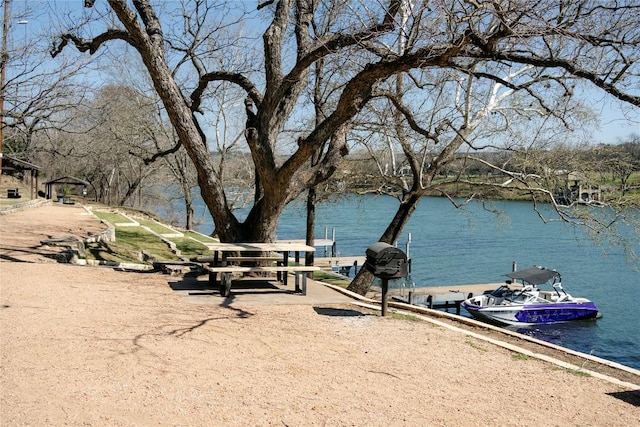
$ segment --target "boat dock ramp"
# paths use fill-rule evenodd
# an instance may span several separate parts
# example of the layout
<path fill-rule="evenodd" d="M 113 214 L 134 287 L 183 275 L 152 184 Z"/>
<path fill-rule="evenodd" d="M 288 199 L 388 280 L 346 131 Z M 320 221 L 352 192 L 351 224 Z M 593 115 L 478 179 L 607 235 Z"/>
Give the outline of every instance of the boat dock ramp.
<path fill-rule="evenodd" d="M 366 257 L 362 256 L 347 256 L 345 257 L 318 257 L 314 259 L 314 265 L 315 265 L 326 271 L 331 271 L 347 278 L 352 279 L 360 268 L 365 264 Z"/>
<path fill-rule="evenodd" d="M 414 305 L 420 305 L 432 309 L 455 309 L 456 314 L 460 314 L 460 304 L 466 299 L 492 291 L 499 287 L 503 283 L 490 283 L 486 284 L 476 284 L 424 287 L 396 289 L 390 290 L 390 296 L 393 300 Z"/>

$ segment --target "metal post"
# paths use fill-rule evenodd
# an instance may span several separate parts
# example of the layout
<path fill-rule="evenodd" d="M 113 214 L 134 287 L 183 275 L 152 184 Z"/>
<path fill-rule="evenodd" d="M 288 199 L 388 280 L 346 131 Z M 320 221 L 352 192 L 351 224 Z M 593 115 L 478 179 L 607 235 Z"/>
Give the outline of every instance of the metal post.
<path fill-rule="evenodd" d="M 382 277 L 382 317 L 386 316 L 387 312 L 388 302 L 388 279 Z"/>
<path fill-rule="evenodd" d="M 325 227 L 325 231 L 324 236 L 325 242 L 328 240 L 328 227 Z M 324 257 L 327 257 L 327 245 L 325 244 L 324 247 Z"/>
<path fill-rule="evenodd" d="M 8 60 L 7 45 L 7 34 L 9 27 L 9 0 L 5 0 L 4 3 L 3 28 L 2 37 L 2 43 L 0 55 L 1 55 L 0 84 L 0 184 L 2 180 L 1 175 L 3 148 L 3 134 L 2 130 L 4 117 L 4 104 L 5 92 L 6 68 Z"/>
<path fill-rule="evenodd" d="M 337 252 L 336 243 L 336 237 L 335 228 L 333 228 L 332 231 L 332 243 L 333 241 L 332 248 L 332 256 L 336 256 L 336 250 Z"/>

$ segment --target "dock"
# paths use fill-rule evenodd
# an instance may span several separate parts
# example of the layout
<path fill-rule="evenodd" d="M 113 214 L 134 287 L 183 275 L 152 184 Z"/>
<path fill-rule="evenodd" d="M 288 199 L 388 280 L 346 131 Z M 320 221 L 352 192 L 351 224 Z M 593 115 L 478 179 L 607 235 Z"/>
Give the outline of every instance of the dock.
<path fill-rule="evenodd" d="M 488 283 L 486 284 L 476 284 L 456 285 L 394 289 L 390 290 L 390 298 L 396 301 L 402 302 L 414 305 L 421 305 L 431 309 L 455 309 L 456 314 L 460 314 L 460 306 L 463 301 L 474 296 L 493 291 L 504 283 Z"/>
<path fill-rule="evenodd" d="M 474 284 L 448 285 L 425 287 L 405 288 L 404 292 L 412 291 L 414 295 L 441 295 L 451 293 L 457 293 L 472 294 L 472 296 L 480 295 L 488 291 L 492 291 L 505 283 L 503 282 L 495 282 L 497 283 Z M 512 284 L 511 286 L 517 287 L 517 284 Z"/>
<path fill-rule="evenodd" d="M 355 275 L 358 269 L 364 265 L 366 257 L 362 256 L 342 256 L 338 257 L 314 257 L 314 265 L 319 267 L 323 270 L 336 272 L 341 275 L 352 279 Z"/>

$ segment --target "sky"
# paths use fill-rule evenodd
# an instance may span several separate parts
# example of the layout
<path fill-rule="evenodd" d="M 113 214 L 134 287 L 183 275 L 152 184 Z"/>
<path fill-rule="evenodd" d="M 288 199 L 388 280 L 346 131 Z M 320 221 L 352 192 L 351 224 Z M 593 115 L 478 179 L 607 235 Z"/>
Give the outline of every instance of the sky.
<path fill-rule="evenodd" d="M 640 135 L 640 108 L 630 106 L 619 101 L 615 101 L 599 93 L 595 90 L 589 99 L 593 102 L 592 106 L 601 118 L 601 128 L 594 133 L 594 140 L 598 140 L 604 143 L 615 143 L 619 139 L 626 139 L 632 134 Z"/>
<path fill-rule="evenodd" d="M 627 139 L 633 134 L 640 134 L 640 109 L 616 100 L 611 96 L 605 94 L 595 87 L 584 94 L 600 119 L 600 127 L 592 133 L 592 142 L 614 143 Z M 63 8 L 69 8 L 71 4 L 76 3 L 82 8 L 82 0 L 72 0 L 49 2 L 42 0 L 11 0 L 11 7 L 12 27 L 9 34 L 9 43 L 22 43 L 29 38 L 29 33 L 37 31 L 48 26 L 49 16 L 46 11 L 49 7 L 40 7 L 45 5 L 49 6 L 56 5 Z"/>

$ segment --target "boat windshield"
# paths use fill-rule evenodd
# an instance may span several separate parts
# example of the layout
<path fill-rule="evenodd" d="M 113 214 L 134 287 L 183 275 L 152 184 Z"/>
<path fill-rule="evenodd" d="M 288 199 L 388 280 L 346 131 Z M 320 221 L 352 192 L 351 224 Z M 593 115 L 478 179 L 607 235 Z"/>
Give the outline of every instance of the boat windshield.
<path fill-rule="evenodd" d="M 508 286 L 504 285 L 503 285 L 491 292 L 490 295 L 495 297 L 502 298 L 503 298 L 509 295 L 513 294 L 513 290 L 511 290 Z"/>
<path fill-rule="evenodd" d="M 526 303 L 530 304 L 535 303 L 547 303 L 549 302 L 540 297 L 534 292 L 521 292 L 517 293 L 508 299 L 513 303 L 520 303 L 522 304 Z"/>

